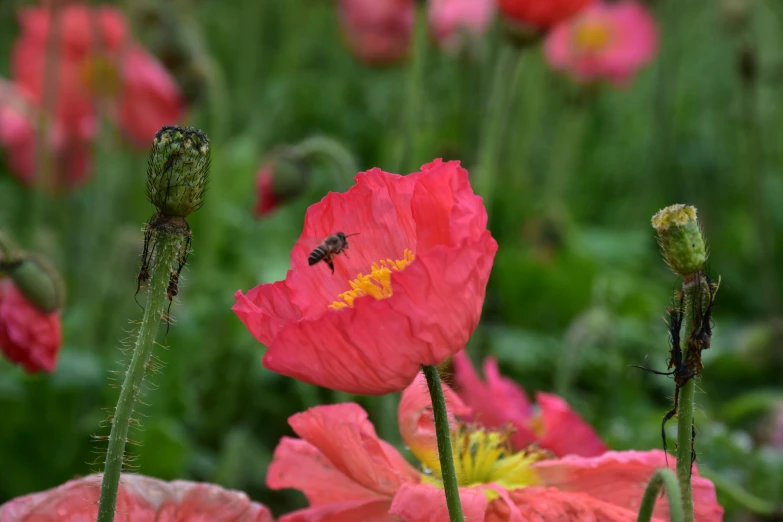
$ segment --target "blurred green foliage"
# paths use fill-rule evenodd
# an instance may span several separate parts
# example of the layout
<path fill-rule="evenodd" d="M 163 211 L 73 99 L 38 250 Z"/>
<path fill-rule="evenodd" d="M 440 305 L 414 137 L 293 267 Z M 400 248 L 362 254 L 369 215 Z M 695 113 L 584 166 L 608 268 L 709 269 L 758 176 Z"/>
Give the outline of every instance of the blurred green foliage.
<path fill-rule="evenodd" d="M 636 363 L 662 369 L 668 357 L 667 330 L 661 318 L 678 280 L 660 260 L 649 219 L 660 208 L 676 201 L 696 205 L 711 250 L 709 273 L 724 276 L 715 311 L 716 329 L 697 394 L 697 461 L 733 485 L 778 505 L 783 497 L 783 450 L 767 445 L 763 435 L 769 412 L 783 403 L 782 307 L 783 173 L 783 4 L 776 1 L 652 2 L 661 30 L 661 55 L 625 90 L 603 87 L 586 91 L 549 71 L 537 47 L 517 58 L 496 29 L 468 55 L 450 58 L 419 37 L 419 78 L 410 64 L 375 70 L 356 62 L 341 40 L 331 1 L 179 0 L 170 4 L 174 30 L 157 33 L 143 22 L 143 2 L 122 3 L 147 46 L 166 36 L 186 39 L 205 83 L 188 122 L 207 131 L 213 142 L 212 184 L 204 208 L 192 216 L 193 249 L 173 311 L 177 321 L 157 355 L 167 364 L 161 374 L 149 376 L 150 389 L 141 408 L 143 428 L 131 436 L 141 444 L 139 471 L 166 479 L 191 478 L 242 490 L 281 513 L 304 504 L 300 493 L 268 491 L 264 485 L 266 468 L 279 437 L 291 433 L 285 419 L 306 407 L 347 398 L 271 373 L 261 366 L 262 349 L 230 310 L 234 291 L 283 278 L 308 205 L 329 189 L 345 190 L 354 173 L 336 181 L 326 164 L 315 169 L 316 187 L 265 221 L 251 216 L 256 168 L 271 148 L 319 133 L 339 140 L 355 154 L 359 167 L 409 172 L 433 158 L 461 159 L 474 176 L 494 176 L 494 192 L 486 194 L 491 228 L 500 245 L 481 324 L 469 347 L 475 359 L 495 354 L 504 372 L 529 390 L 553 390 L 565 396 L 616 450 L 660 448 L 660 418 L 670 408 L 673 381 L 628 367 Z M 142 241 L 141 227 L 153 210 L 144 199 L 145 154 L 131 152 L 109 126 L 95 146 L 96 174 L 86 188 L 53 197 L 25 190 L 0 169 L 0 220 L 26 248 L 50 256 L 67 280 L 69 300 L 63 316 L 65 342 L 56 374 L 32 377 L 0 361 L 0 502 L 101 469 L 100 446 L 89 441 L 117 399 L 113 372 L 127 356 L 117 349 L 141 313 L 133 299 Z M 396 397 L 353 397 L 368 409 L 381 436 L 397 444 Z M 13 13 L 20 0 L 0 3 L 0 75 L 9 76 L 8 52 L 18 28 Z M 724 484 L 718 491 L 731 520 L 739 520 L 749 504 Z M 501 116 L 494 140 L 487 137 L 492 113 Z M 488 172 L 483 152 L 493 149 L 496 168 Z M 753 78 L 741 72 L 748 59 L 756 65 Z"/>

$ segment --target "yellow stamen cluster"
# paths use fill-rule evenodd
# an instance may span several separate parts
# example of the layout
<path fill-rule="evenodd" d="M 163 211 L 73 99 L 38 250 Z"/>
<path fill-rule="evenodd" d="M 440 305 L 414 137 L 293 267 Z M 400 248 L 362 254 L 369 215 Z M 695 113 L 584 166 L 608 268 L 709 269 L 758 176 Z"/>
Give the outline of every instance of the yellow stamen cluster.
<path fill-rule="evenodd" d="M 535 485 L 539 482 L 536 472 L 531 468 L 531 464 L 549 457 L 549 453 L 532 446 L 524 451 L 514 452 L 509 445 L 510 430 L 499 431 L 488 431 L 474 427 L 463 426 L 452 433 L 452 447 L 459 486 L 466 487 L 493 483 L 509 490 Z M 432 469 L 432 473 L 423 475 L 423 481 L 442 487 L 442 482 L 436 454 L 432 459 L 426 458 L 424 464 Z M 496 495 L 489 489 L 487 495 L 493 499 Z"/>
<path fill-rule="evenodd" d="M 409 264 L 415 260 L 415 256 L 411 250 L 405 248 L 403 259 L 399 260 L 382 260 L 378 263 L 373 263 L 371 267 L 371 273 L 367 275 L 359 274 L 356 279 L 349 282 L 351 289 L 338 295 L 342 301 L 334 301 L 329 307 L 333 309 L 340 309 L 346 307 L 353 307 L 355 299 L 366 295 L 370 295 L 378 300 L 387 298 L 393 295 L 391 284 L 391 275 L 393 271 L 398 272 L 404 270 Z"/>
<path fill-rule="evenodd" d="M 578 50 L 590 52 L 600 51 L 609 45 L 612 39 L 612 34 L 610 29 L 606 24 L 599 21 L 594 21 L 587 20 L 580 23 L 575 29 L 573 36 L 573 43 Z"/>

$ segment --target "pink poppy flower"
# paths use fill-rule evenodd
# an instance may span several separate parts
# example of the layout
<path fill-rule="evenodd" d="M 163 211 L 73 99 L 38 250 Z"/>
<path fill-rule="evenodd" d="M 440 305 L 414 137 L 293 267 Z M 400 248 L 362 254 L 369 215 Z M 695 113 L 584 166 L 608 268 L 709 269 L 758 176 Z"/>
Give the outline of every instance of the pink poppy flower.
<path fill-rule="evenodd" d="M 658 37 L 655 21 L 642 4 L 632 1 L 623 1 L 618 3 L 595 3 L 575 17 L 555 27 L 548 35 L 545 46 L 546 59 L 554 69 L 564 71 L 579 81 L 588 82 L 605 79 L 617 85 L 627 84 L 636 71 L 651 61 L 657 51 Z"/>
<path fill-rule="evenodd" d="M 429 0 L 429 21 L 431 33 L 439 44 L 449 50 L 454 50 L 460 46 L 465 35 L 476 37 L 482 35 L 489 27 L 495 12 L 495 0 Z"/>
<path fill-rule="evenodd" d="M 33 374 L 41 371 L 51 373 L 55 370 L 62 341 L 59 311 L 46 314 L 40 311 L 21 294 L 9 279 L 0 279 L 0 351 L 11 361 L 21 365 L 27 373 Z"/>
<path fill-rule="evenodd" d="M 339 0 L 339 18 L 343 33 L 349 47 L 360 60 L 370 64 L 384 64 L 396 62 L 405 58 L 409 53 L 412 41 L 415 13 L 414 0 Z"/>
<path fill-rule="evenodd" d="M 157 130 L 163 125 L 177 123 L 183 117 L 184 103 L 178 87 L 160 63 L 129 37 L 125 18 L 119 10 L 106 6 L 92 8 L 81 4 L 64 6 L 58 10 L 60 21 L 60 38 L 56 69 L 58 73 L 56 89 L 57 103 L 54 118 L 65 130 L 66 134 L 92 138 L 97 131 L 96 104 L 101 101 L 110 117 L 137 146 L 147 146 Z M 21 34 L 15 42 L 12 54 L 13 79 L 28 91 L 38 106 L 43 102 L 46 59 L 46 44 L 52 29 L 52 9 L 42 8 L 25 8 L 20 11 Z"/>
<path fill-rule="evenodd" d="M 30 96 L 15 84 L 0 79 L 0 145 L 5 149 L 10 172 L 25 186 L 31 186 L 35 184 L 36 154 L 36 131 L 38 111 Z M 83 137 L 68 133 L 59 122 L 54 121 L 49 129 L 47 145 L 51 159 L 51 180 L 38 180 L 42 183 L 47 182 L 51 188 L 73 188 L 85 182 L 90 168 L 89 141 Z"/>
<path fill-rule="evenodd" d="M 378 438 L 362 407 L 351 403 L 312 408 L 288 419 L 300 439 L 284 438 L 276 449 L 267 477 L 267 484 L 271 489 L 294 488 L 302 491 L 310 503 L 310 507 L 283 516 L 280 522 L 400 522 L 421 522 L 448 519 L 438 462 L 427 388 L 423 376 L 419 376 L 403 393 L 398 414 L 403 438 L 423 466 L 418 472 L 393 448 Z M 574 456 L 558 459 L 551 454 L 533 449 L 516 453 L 506 446 L 508 432 L 493 432 L 458 424 L 456 415 L 452 415 L 452 444 L 465 520 L 498 522 L 535 520 L 541 522 L 558 522 L 566 520 L 604 520 L 614 522 L 634 522 L 649 477 L 666 462 L 662 451 L 634 452 L 608 452 L 599 457 L 589 458 Z M 697 522 L 719 522 L 724 511 L 717 503 L 713 484 L 694 471 L 693 488 Z M 659 499 L 653 516 L 656 522 L 669 520 L 666 499 Z M 466 410 L 458 398 L 445 387 L 449 407 L 453 413 Z"/>
<path fill-rule="evenodd" d="M 252 501 L 243 493 L 224 489 L 216 485 L 177 480 L 169 482 L 134 474 L 123 474 L 118 494 L 115 522 L 154 522 L 158 521 L 175 522 L 208 521 L 217 522 L 274 522 L 271 513 L 265 506 Z M 0 522 L 69 521 L 81 521 L 96 520 L 102 474 L 93 474 L 64 484 L 49 490 L 16 498 L 0 506 Z"/>
<path fill-rule="evenodd" d="M 480 197 L 474 195 L 466 171 L 456 162 L 433 161 L 414 174 L 400 176 L 375 169 L 356 175 L 356 185 L 343 194 L 331 193 L 308 209 L 302 234 L 290 254 L 292 267 L 284 281 L 258 286 L 247 293 L 237 292 L 233 310 L 257 339 L 269 348 L 262 361 L 268 369 L 313 384 L 356 394 L 381 394 L 402 390 L 415 378 L 422 365 L 436 365 L 463 348 L 477 326 L 497 245 L 487 228 L 487 214 Z M 309 264 L 308 255 L 324 238 L 337 233 L 360 234 L 349 239 L 349 251 L 333 257 L 334 274 L 326 263 Z"/>
<path fill-rule="evenodd" d="M 604 453 L 607 449 L 594 430 L 559 396 L 538 391 L 535 398 L 538 412 L 535 411 L 524 390 L 511 380 L 504 377 L 499 373 L 497 362 L 492 356 L 484 360 L 485 383 L 480 380 L 466 351 L 461 351 L 453 357 L 455 383 L 462 400 L 472 408 L 475 420 L 494 430 L 511 424 L 515 430 L 510 440 L 513 447 L 520 450 L 534 443 L 561 456 L 572 454 L 587 457 L 598 456 Z"/>

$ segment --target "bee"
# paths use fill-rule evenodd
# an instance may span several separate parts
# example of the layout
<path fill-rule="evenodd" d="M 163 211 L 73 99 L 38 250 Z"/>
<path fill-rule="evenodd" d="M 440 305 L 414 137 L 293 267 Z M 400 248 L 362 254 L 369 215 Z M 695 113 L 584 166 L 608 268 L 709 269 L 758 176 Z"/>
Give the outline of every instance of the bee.
<path fill-rule="evenodd" d="M 358 234 L 358 233 L 346 235 L 342 232 L 338 232 L 329 236 L 318 246 L 312 250 L 308 257 L 308 264 L 312 266 L 323 260 L 330 268 L 333 275 L 334 273 L 334 265 L 333 260 L 335 256 L 342 253 L 348 256 L 345 251 L 348 247 L 347 238 Z"/>

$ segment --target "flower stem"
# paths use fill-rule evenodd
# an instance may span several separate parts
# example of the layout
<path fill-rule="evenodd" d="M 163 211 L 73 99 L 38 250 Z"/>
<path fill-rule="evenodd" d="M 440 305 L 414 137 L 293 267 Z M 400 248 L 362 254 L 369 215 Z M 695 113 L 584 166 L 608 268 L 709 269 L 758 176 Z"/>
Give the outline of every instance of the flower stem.
<path fill-rule="evenodd" d="M 669 468 L 664 468 L 656 471 L 648 483 L 636 522 L 649 522 L 652 516 L 658 494 L 662 487 L 665 487 L 669 503 L 670 519 L 671 522 L 682 522 L 684 518 L 680 488 L 675 474 Z"/>
<path fill-rule="evenodd" d="M 432 402 L 441 472 L 445 491 L 447 506 L 451 522 L 464 522 L 452 452 L 448 414 L 442 387 L 437 367 L 432 365 L 424 365 L 423 371 L 426 378 Z"/>
<path fill-rule="evenodd" d="M 682 503 L 685 522 L 694 522 L 694 509 L 691 483 L 693 440 L 693 421 L 695 386 L 695 378 L 691 378 L 679 389 L 679 396 L 677 414 L 678 427 L 676 457 L 676 470 L 682 496 Z M 687 337 L 701 325 L 701 304 L 708 299 L 710 290 L 700 273 L 697 277 L 683 280 L 682 290 L 685 296 L 686 310 L 685 332 Z M 683 351 L 683 361 L 688 361 L 687 344 Z"/>
<path fill-rule="evenodd" d="M 101 491 L 97 522 L 112 522 L 114 518 L 115 508 L 129 427 L 135 404 L 139 395 L 145 371 L 150 359 L 167 298 L 167 289 L 170 278 L 172 265 L 184 248 L 185 236 L 165 230 L 158 230 L 156 257 L 151 265 L 149 290 L 145 310 L 136 341 L 131 361 L 127 369 L 112 423 Z"/>
<path fill-rule="evenodd" d="M 336 173 L 335 179 L 339 186 L 344 185 L 351 181 L 358 171 L 355 159 L 352 153 L 344 146 L 340 142 L 322 135 L 316 135 L 305 139 L 294 146 L 294 148 L 298 154 L 305 157 L 316 156 L 321 156 L 331 161 Z"/>

